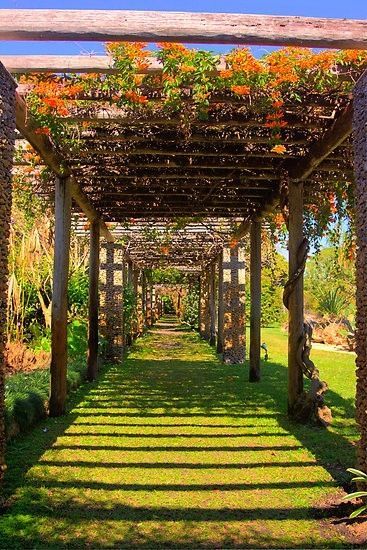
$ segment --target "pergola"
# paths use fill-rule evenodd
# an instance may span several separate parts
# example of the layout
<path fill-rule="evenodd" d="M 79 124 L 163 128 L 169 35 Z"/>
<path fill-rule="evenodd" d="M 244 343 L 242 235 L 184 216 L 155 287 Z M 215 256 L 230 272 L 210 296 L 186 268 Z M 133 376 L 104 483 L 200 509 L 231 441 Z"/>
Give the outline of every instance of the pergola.
<path fill-rule="evenodd" d="M 303 276 L 306 249 L 303 222 L 303 203 L 330 181 L 355 181 L 357 228 L 357 419 L 360 427 L 359 466 L 367 468 L 367 366 L 366 347 L 367 325 L 367 209 L 366 205 L 367 147 L 367 73 L 340 74 L 340 79 L 358 80 L 352 102 L 350 95 L 338 89 L 329 94 L 315 93 L 304 102 L 291 98 L 285 106 L 286 130 L 282 133 L 288 150 L 282 156 L 268 147 L 271 132 L 264 116 L 253 111 L 248 99 L 226 94 L 211 97 L 206 120 L 192 118 L 189 125 L 179 113 L 169 117 L 160 104 L 160 89 L 147 91 L 157 106 L 149 113 L 110 106 L 104 97 L 84 97 L 82 106 L 77 102 L 63 122 L 72 129 L 79 128 L 81 147 L 67 150 L 37 130 L 37 125 L 27 111 L 25 87 L 18 87 L 13 77 L 20 73 L 115 73 L 119 71 L 107 56 L 3 56 L 0 61 L 0 158 L 1 272 L 1 326 L 4 326 L 7 275 L 6 268 L 14 148 L 16 141 L 28 140 L 54 175 L 42 192 L 55 197 L 55 255 L 52 322 L 52 351 L 50 413 L 55 416 L 64 413 L 66 390 L 66 366 L 67 287 L 71 223 L 79 234 L 85 234 L 86 223 L 90 223 L 90 283 L 88 376 L 93 379 L 97 374 L 99 290 L 102 296 L 101 308 L 114 354 L 120 354 L 128 339 L 123 334 L 122 291 L 126 280 L 135 286 L 142 314 L 133 332 L 137 334 L 155 318 L 154 290 L 144 275 L 144 270 L 166 264 L 200 276 L 200 333 L 213 343 L 217 333 L 217 348 L 227 362 L 243 362 L 245 354 L 244 281 L 244 257 L 242 239 L 250 233 L 251 330 L 250 343 L 250 379 L 260 380 L 261 218 L 281 201 L 288 213 L 289 245 L 289 283 L 285 286 L 289 313 L 288 402 L 290 414 L 296 414 L 303 389 L 305 335 L 304 331 Z M 347 49 L 367 49 L 367 21 L 362 21 L 224 14 L 203 14 L 113 11 L 21 10 L 0 10 L 0 40 L 157 41 L 216 44 L 293 45 Z M 146 71 L 160 76 L 163 67 L 152 58 Z M 100 260 L 100 236 L 105 239 Z M 0 396 L 3 392 L 3 377 L 1 373 Z M 224 68 L 221 59 L 216 70 Z"/>

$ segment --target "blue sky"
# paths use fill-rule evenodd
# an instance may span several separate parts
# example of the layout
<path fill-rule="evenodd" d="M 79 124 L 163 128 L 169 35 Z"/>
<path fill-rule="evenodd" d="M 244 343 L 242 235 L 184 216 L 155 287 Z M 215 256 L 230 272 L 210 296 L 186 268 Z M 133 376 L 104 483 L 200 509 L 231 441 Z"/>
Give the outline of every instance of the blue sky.
<path fill-rule="evenodd" d="M 269 1 L 263 0 L 174 0 L 132 0 L 128 1 L 116 0 L 89 0 L 88 2 L 80 0 L 0 0 L 0 8 L 17 9 L 121 9 L 215 12 L 249 13 L 281 15 L 292 15 L 363 19 L 367 19 L 367 0 L 306 0 L 276 0 Z M 85 42 L 81 43 L 73 42 L 69 43 L 55 42 L 51 43 L 29 42 L 0 42 L 0 54 L 67 54 L 92 53 L 103 54 L 102 44 Z M 210 49 L 218 51 L 225 51 L 229 48 L 222 46 L 216 48 L 210 45 Z M 256 48 L 257 54 L 265 53 L 266 48 Z"/>

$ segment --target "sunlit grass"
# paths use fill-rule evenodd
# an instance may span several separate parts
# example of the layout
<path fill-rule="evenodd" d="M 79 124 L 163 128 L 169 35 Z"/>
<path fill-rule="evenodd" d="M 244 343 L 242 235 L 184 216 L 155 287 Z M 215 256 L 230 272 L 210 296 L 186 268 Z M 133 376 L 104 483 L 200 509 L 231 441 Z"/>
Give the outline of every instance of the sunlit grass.
<path fill-rule="evenodd" d="M 270 361 L 263 366 L 263 378 L 259 384 L 249 384 L 247 367 L 221 365 L 211 348 L 190 331 L 153 332 L 137 342 L 125 363 L 108 367 L 98 382 L 78 391 L 70 404 L 70 412 L 67 418 L 48 420 L 31 434 L 15 441 L 9 449 L 6 492 L 13 495 L 13 502 L 6 514 L 0 518 L 0 548 L 126 547 L 139 548 L 255 547 L 262 548 L 306 547 L 329 548 L 348 546 L 335 528 L 320 519 L 321 513 L 314 505 L 336 491 L 337 483 L 343 481 L 345 468 L 355 459 L 351 442 L 356 435 L 353 419 L 354 368 L 352 355 L 314 351 L 322 375 L 330 384 L 329 400 L 335 414 L 335 427 L 329 430 L 293 425 L 286 417 L 286 337 L 277 329 L 264 329 L 263 336 L 270 350 Z"/>

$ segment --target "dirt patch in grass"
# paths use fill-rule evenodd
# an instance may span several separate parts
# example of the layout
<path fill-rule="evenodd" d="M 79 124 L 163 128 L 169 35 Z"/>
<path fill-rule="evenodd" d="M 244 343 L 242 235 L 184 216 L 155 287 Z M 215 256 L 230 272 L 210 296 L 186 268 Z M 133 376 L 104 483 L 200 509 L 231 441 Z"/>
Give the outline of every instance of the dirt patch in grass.
<path fill-rule="evenodd" d="M 38 351 L 36 352 L 28 348 L 21 342 L 8 342 L 6 345 L 4 355 L 5 369 L 5 373 L 7 376 L 22 372 L 28 372 L 42 369 L 49 368 L 51 355 L 50 353 L 43 351 Z"/>

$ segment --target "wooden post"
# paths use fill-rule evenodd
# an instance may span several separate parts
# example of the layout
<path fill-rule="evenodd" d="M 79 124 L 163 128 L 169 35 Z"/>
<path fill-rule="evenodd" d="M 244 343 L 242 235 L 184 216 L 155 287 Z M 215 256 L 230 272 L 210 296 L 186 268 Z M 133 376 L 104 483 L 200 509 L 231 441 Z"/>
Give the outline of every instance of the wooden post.
<path fill-rule="evenodd" d="M 256 382 L 260 380 L 260 369 L 261 323 L 261 222 L 258 220 L 253 220 L 251 224 L 251 233 L 250 238 L 251 242 L 250 265 L 250 287 L 251 301 L 250 324 L 250 359 L 249 382 Z"/>
<path fill-rule="evenodd" d="M 217 353 L 220 354 L 223 352 L 223 338 L 224 316 L 224 311 L 223 288 L 223 251 L 219 254 L 218 259 L 218 305 L 217 303 L 218 311 L 217 334 Z"/>
<path fill-rule="evenodd" d="M 214 346 L 216 341 L 216 328 L 215 293 L 216 288 L 215 273 L 215 262 L 212 262 L 209 268 L 209 301 L 210 323 L 210 330 L 209 328 L 210 334 L 209 341 L 210 345 Z"/>
<path fill-rule="evenodd" d="M 55 188 L 55 236 L 54 259 L 52 305 L 51 336 L 51 363 L 50 400 L 49 404 L 50 416 L 59 416 L 65 413 L 65 403 L 67 391 L 67 297 L 69 266 L 70 240 L 71 214 L 71 191 L 69 178 L 57 178 Z"/>
<path fill-rule="evenodd" d="M 92 381 L 96 379 L 98 371 L 98 336 L 99 314 L 99 278 L 100 256 L 100 223 L 98 219 L 91 223 L 90 234 L 90 248 L 89 271 L 89 320 L 88 343 L 87 374 L 88 381 Z"/>
<path fill-rule="evenodd" d="M 296 281 L 292 292 L 289 297 L 289 308 L 288 317 L 289 321 L 288 336 L 288 411 L 290 415 L 293 415 L 296 402 L 298 398 L 303 391 L 303 373 L 298 361 L 298 350 L 303 333 L 304 315 L 304 306 L 303 273 Z M 288 243 L 289 257 L 289 280 L 291 280 L 299 267 L 299 251 L 302 246 L 304 238 L 303 229 L 303 182 L 296 183 L 289 179 L 289 239 Z"/>

